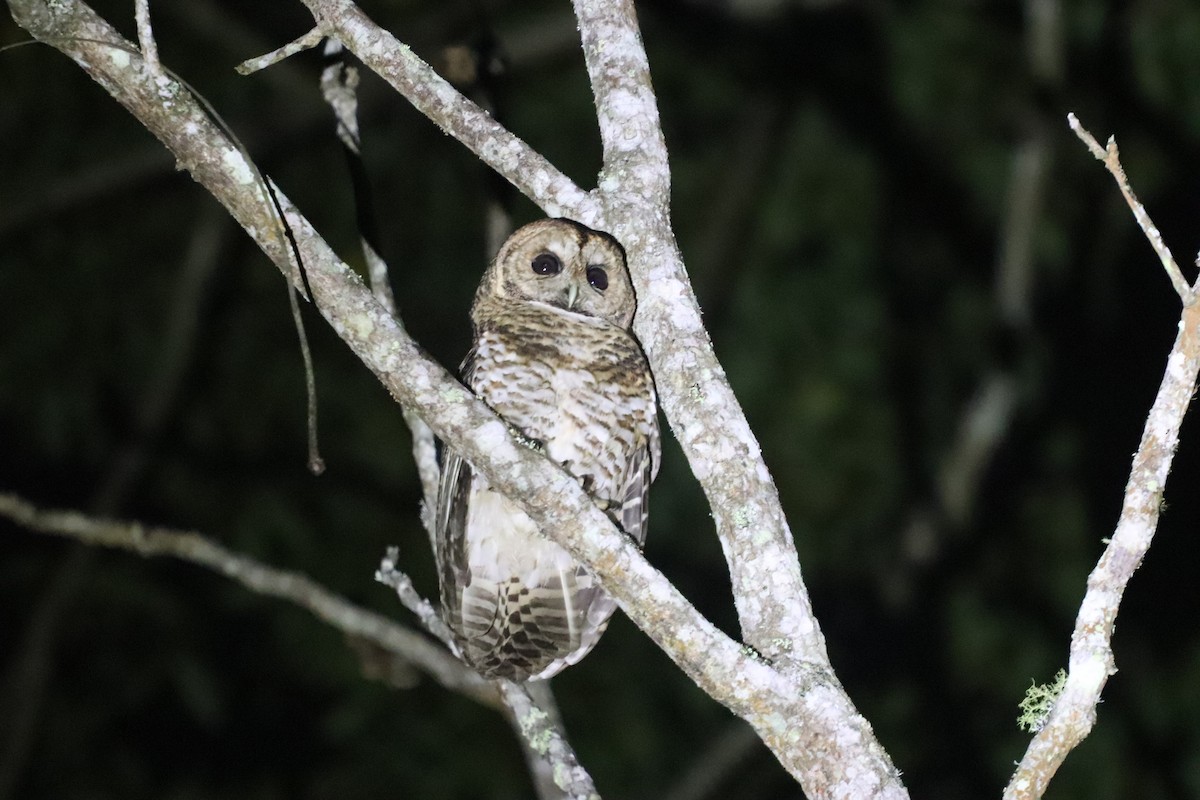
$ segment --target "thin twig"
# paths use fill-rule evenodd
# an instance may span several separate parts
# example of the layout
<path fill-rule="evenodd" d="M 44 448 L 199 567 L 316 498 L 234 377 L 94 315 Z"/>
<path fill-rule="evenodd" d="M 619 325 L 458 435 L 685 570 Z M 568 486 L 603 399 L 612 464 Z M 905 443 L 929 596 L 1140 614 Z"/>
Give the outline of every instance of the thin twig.
<path fill-rule="evenodd" d="M 1142 204 L 1138 200 L 1129 184 L 1120 160 L 1115 137 L 1110 136 L 1106 147 L 1102 148 L 1093 135 L 1084 128 L 1074 114 L 1070 113 L 1067 118 L 1070 127 L 1098 160 L 1102 161 L 1117 183 L 1120 190 L 1146 237 L 1158 256 L 1172 284 L 1186 307 L 1196 302 L 1196 293 L 1183 276 L 1176 262 Z"/>
<path fill-rule="evenodd" d="M 144 556 L 169 556 L 200 565 L 233 579 L 257 593 L 290 601 L 310 611 L 320 619 L 346 633 L 373 642 L 396 655 L 407 659 L 442 685 L 487 705 L 495 705 L 495 695 L 489 684 L 432 641 L 374 612 L 354 605 L 302 574 L 268 566 L 224 548 L 199 533 L 144 526 L 138 523 L 97 519 L 76 512 L 42 510 L 13 494 L 0 494 L 0 515 L 29 530 L 56 535 L 94 545 L 131 551 Z"/>
<path fill-rule="evenodd" d="M 416 615 L 422 626 L 452 650 L 456 648 L 449 628 L 432 604 L 417 593 L 409 576 L 397 568 L 399 553 L 398 547 L 389 547 L 375 575 L 377 581 L 395 590 L 402 604 Z"/>
<path fill-rule="evenodd" d="M 273 65 L 302 51 L 317 46 L 325 36 L 320 26 L 315 26 L 313 29 L 284 46 L 261 56 L 245 60 L 234 68 L 242 76 L 248 75 Z"/>
<path fill-rule="evenodd" d="M 137 34 L 142 54 L 148 70 L 155 74 L 161 74 L 161 68 L 158 55 L 157 48 L 152 29 L 149 8 L 149 0 L 135 0 L 135 15 Z"/>

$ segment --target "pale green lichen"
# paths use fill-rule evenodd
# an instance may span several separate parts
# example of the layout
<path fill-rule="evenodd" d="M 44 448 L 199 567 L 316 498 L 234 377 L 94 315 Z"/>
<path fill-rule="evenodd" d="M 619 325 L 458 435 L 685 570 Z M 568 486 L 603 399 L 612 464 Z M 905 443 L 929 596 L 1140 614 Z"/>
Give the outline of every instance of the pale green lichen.
<path fill-rule="evenodd" d="M 1067 677 L 1066 670 L 1060 669 L 1052 683 L 1040 685 L 1033 681 L 1024 698 L 1018 705 L 1022 712 L 1018 720 L 1018 726 L 1027 731 L 1035 733 L 1041 730 L 1044 726 L 1054 705 L 1064 689 Z"/>
<path fill-rule="evenodd" d="M 547 754 L 553 739 L 553 734 L 548 727 L 543 727 L 548 719 L 548 715 L 539 708 L 533 707 L 524 715 L 520 718 L 519 722 L 522 734 L 532 749 L 542 755 Z"/>

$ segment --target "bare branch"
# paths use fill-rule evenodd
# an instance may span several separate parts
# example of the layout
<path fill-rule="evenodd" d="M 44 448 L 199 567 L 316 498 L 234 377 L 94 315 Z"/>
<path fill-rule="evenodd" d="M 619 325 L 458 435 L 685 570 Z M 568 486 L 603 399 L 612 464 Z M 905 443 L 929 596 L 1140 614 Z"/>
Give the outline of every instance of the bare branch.
<path fill-rule="evenodd" d="M 744 640 L 775 662 L 801 661 L 828 667 L 825 645 L 802 579 L 794 542 L 759 445 L 715 355 L 670 226 L 669 213 L 669 169 L 636 16 L 631 0 L 574 0 L 607 154 L 599 187 L 610 229 L 626 247 L 639 299 L 634 329 L 646 349 L 666 415 L 708 500 L 728 564 Z M 649 128 L 638 120 L 653 120 Z"/>
<path fill-rule="evenodd" d="M 1161 385 L 1150 411 L 1133 463 L 1119 520 L 1111 540 L 1089 578 L 1072 637 L 1067 682 L 1043 729 L 1033 739 L 1003 796 L 1008 800 L 1032 800 L 1040 797 L 1068 753 L 1088 735 L 1095 721 L 1097 704 L 1106 681 L 1116 670 L 1110 642 L 1123 591 L 1150 547 L 1157 525 L 1166 480 L 1178 440 L 1179 429 L 1200 375 L 1200 307 L 1193 305 L 1184 308 L 1179 333 L 1169 356 Z"/>
<path fill-rule="evenodd" d="M 432 641 L 376 613 L 352 604 L 301 574 L 269 567 L 244 556 L 229 551 L 198 533 L 143 526 L 138 523 L 103 520 L 68 511 L 44 511 L 12 494 L 0 494 L 0 515 L 27 529 L 69 538 L 89 544 L 132 551 L 144 556 L 169 556 L 206 567 L 238 582 L 257 593 L 290 601 L 309 610 L 320 619 L 346 633 L 372 642 L 410 661 L 445 687 L 488 705 L 495 705 L 496 697 L 489 684 Z"/>
<path fill-rule="evenodd" d="M 398 548 L 390 547 L 375 575 L 377 581 L 395 590 L 402 604 L 417 617 L 423 627 L 443 643 L 453 652 L 457 651 L 449 628 L 431 603 L 418 594 L 409 576 L 397 567 L 399 552 Z"/>
<path fill-rule="evenodd" d="M 573 4 L 578 21 L 586 63 L 596 105 L 604 156 L 599 188 L 604 193 L 625 198 L 634 196 L 640 201 L 664 210 L 669 199 L 669 168 L 656 100 L 651 84 L 648 60 L 642 43 L 633 3 L 629 0 L 598 2 L 594 0 L 574 0 Z"/>
<path fill-rule="evenodd" d="M 554 782 L 566 797 L 576 800 L 600 800 L 590 776 L 579 764 L 574 752 L 551 716 L 538 706 L 530 695 L 527 687 L 506 680 L 496 681 L 504 701 L 512 713 L 515 725 L 530 748 L 551 766 Z"/>
<path fill-rule="evenodd" d="M 542 156 L 500 125 L 485 111 L 463 96 L 406 46 L 370 20 L 354 3 L 347 0 L 303 0 L 321 27 L 337 38 L 370 68 L 381 76 L 438 126 L 464 144 L 482 160 L 553 216 L 569 216 L 585 222 L 598 220 L 598 204 Z"/>
<path fill-rule="evenodd" d="M 1096 720 L 1096 707 L 1108 678 L 1116 672 L 1111 640 L 1119 607 L 1126 586 L 1151 545 L 1156 530 L 1166 482 L 1177 444 L 1180 427 L 1194 392 L 1200 368 L 1200 306 L 1185 301 L 1179 331 L 1166 364 L 1163 379 L 1150 410 L 1132 466 L 1115 532 L 1090 576 L 1073 632 L 1066 684 L 1041 730 L 1035 735 L 1004 793 L 1006 800 L 1033 800 L 1040 798 L 1063 760 L 1089 733 Z M 1071 114 L 1069 121 L 1077 134 L 1113 173 L 1132 208 L 1136 203 L 1118 163 L 1114 142 L 1104 151 Z M 1170 256 L 1144 210 L 1138 204 L 1134 212 L 1155 249 Z"/>
<path fill-rule="evenodd" d="M 318 26 L 284 46 L 261 56 L 245 60 L 234 68 L 240 75 L 248 75 L 266 68 L 302 51 L 316 46 L 325 38 L 325 34 Z"/>
<path fill-rule="evenodd" d="M 150 71 L 157 74 L 161 72 L 157 48 L 152 29 L 149 10 L 149 0 L 135 0 L 135 18 L 138 38 L 142 54 Z"/>
<path fill-rule="evenodd" d="M 1190 305 L 1196 301 L 1196 292 L 1187 282 L 1159 232 L 1130 186 L 1120 161 L 1115 137 L 1110 137 L 1106 147 L 1102 148 L 1094 137 L 1081 124 L 1072 112 L 1067 118 L 1071 128 L 1097 159 L 1103 162 L 1116 181 L 1120 190 L 1146 237 L 1158 256 L 1173 286 L 1185 305 Z"/>

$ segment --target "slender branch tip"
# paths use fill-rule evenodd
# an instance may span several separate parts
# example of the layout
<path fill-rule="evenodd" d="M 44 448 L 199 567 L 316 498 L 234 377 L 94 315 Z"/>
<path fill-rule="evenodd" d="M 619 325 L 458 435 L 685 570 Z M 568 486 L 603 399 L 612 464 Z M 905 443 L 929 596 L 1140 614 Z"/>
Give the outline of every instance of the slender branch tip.
<path fill-rule="evenodd" d="M 266 68 L 299 52 L 316 46 L 327 36 L 319 24 L 300 37 L 285 45 L 264 55 L 249 59 L 237 65 L 234 70 L 239 74 L 245 76 Z"/>

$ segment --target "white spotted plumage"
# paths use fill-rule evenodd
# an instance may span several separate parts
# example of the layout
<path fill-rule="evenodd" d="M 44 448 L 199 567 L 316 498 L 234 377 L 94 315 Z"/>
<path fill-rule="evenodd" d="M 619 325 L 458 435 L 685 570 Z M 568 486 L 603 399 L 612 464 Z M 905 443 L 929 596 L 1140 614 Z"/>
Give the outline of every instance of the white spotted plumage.
<path fill-rule="evenodd" d="M 653 380 L 643 352 L 630 330 L 636 303 L 621 247 L 612 237 L 568 220 L 544 220 L 522 227 L 506 241 L 484 275 L 471 311 L 475 338 L 462 370 L 463 381 L 521 434 L 539 444 L 546 455 L 577 478 L 594 501 L 638 544 L 645 540 L 648 487 L 658 469 L 660 450 Z M 465 660 L 486 676 L 520 680 L 549 677 L 589 653 L 603 632 L 616 605 L 590 573 L 557 544 L 539 534 L 532 520 L 513 502 L 499 494 L 453 450 L 445 450 L 437 514 L 437 551 L 443 612 Z"/>

